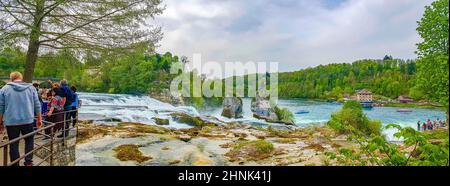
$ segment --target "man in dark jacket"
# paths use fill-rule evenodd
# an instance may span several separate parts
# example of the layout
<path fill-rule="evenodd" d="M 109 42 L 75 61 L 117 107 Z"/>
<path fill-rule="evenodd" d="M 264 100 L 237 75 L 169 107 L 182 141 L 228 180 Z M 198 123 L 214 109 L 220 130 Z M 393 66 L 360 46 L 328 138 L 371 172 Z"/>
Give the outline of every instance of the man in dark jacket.
<path fill-rule="evenodd" d="M 71 115 L 72 108 L 72 104 L 74 100 L 74 96 L 72 90 L 68 87 L 67 80 L 62 80 L 60 81 L 61 89 L 64 93 L 63 97 L 64 105 L 64 111 L 66 112 L 65 117 L 65 125 L 63 129 L 66 129 L 62 132 L 64 133 L 58 136 L 59 137 L 67 136 L 69 135 L 69 131 Z"/>

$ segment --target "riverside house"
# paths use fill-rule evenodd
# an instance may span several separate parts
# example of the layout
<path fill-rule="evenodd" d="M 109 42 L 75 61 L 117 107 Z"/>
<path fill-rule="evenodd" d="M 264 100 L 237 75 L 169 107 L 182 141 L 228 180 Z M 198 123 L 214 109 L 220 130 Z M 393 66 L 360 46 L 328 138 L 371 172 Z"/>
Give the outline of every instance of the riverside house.
<path fill-rule="evenodd" d="M 373 100 L 373 94 L 369 91 L 365 89 L 364 89 L 357 91 L 356 96 L 358 101 L 363 102 L 372 102 Z"/>
<path fill-rule="evenodd" d="M 356 96 L 358 101 L 361 103 L 362 107 L 367 108 L 372 108 L 373 106 L 373 96 L 371 92 L 365 89 L 364 89 L 357 91 Z"/>

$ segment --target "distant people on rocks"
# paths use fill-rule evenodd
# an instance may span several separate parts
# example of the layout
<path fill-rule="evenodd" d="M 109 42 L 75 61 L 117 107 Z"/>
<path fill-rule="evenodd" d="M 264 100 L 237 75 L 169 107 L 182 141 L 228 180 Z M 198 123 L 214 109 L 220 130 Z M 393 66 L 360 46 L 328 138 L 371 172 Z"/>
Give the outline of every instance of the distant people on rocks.
<path fill-rule="evenodd" d="M 33 132 L 33 125 L 35 121 L 35 117 L 37 117 L 36 125 L 39 129 L 42 125 L 41 106 L 36 88 L 31 84 L 22 81 L 23 77 L 20 72 L 12 72 L 10 75 L 10 82 L 5 85 L 0 91 L 0 132 L 3 132 L 5 126 L 9 140 L 11 140 L 27 134 Z M 19 148 L 19 141 L 11 143 L 9 153 L 11 162 L 12 162 L 20 157 Z M 25 155 L 34 149 L 34 136 L 25 137 Z M 32 153 L 25 157 L 24 165 L 29 166 L 33 166 L 33 153 Z M 13 165 L 18 166 L 18 162 Z"/>
<path fill-rule="evenodd" d="M 421 126 L 420 121 L 418 121 L 417 126 L 419 131 L 422 130 L 422 131 L 431 130 L 435 130 L 441 128 L 446 127 L 446 123 L 438 118 L 436 119 L 438 120 L 431 121 L 431 119 L 427 119 L 425 123 L 424 121 L 422 125 Z"/>
<path fill-rule="evenodd" d="M 426 125 L 427 123 L 427 129 L 429 130 L 433 130 L 433 126 L 431 121 L 432 120 L 428 119 Z"/>
<path fill-rule="evenodd" d="M 420 131 L 421 129 L 421 124 L 420 119 L 417 123 L 417 131 Z"/>

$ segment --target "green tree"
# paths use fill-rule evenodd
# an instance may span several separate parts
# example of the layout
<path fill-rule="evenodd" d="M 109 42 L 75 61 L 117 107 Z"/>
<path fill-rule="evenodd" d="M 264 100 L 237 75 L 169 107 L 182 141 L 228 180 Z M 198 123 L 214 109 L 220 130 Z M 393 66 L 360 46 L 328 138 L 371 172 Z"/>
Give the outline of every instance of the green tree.
<path fill-rule="evenodd" d="M 370 120 L 364 113 L 360 104 L 358 101 L 351 100 L 344 103 L 343 107 L 339 112 L 333 113 L 330 120 L 327 125 L 337 130 L 342 133 L 352 133 L 352 129 L 359 131 L 367 136 L 374 135 L 381 135 L 381 122 L 377 121 Z"/>
<path fill-rule="evenodd" d="M 423 41 L 417 44 L 418 48 L 417 53 L 420 57 L 426 56 L 438 53 L 449 55 L 449 43 L 448 39 L 449 33 L 449 0 L 435 0 L 431 5 L 425 7 L 425 12 L 423 16 L 419 22 L 418 20 L 418 25 L 417 30 Z"/>
<path fill-rule="evenodd" d="M 424 15 L 420 21 L 418 21 L 419 26 L 417 28 L 419 35 L 423 38 L 423 42 L 417 44 L 418 47 L 417 52 L 419 59 L 417 63 L 417 86 L 430 100 L 439 102 L 448 106 L 449 86 L 449 73 L 448 69 L 449 43 L 448 44 L 449 36 L 449 0 L 437 0 L 430 5 L 432 6 L 426 6 Z"/>
<path fill-rule="evenodd" d="M 27 49 L 25 64 L 24 80 L 28 82 L 32 81 L 35 66 L 41 46 L 49 50 L 67 49 L 80 51 L 91 50 L 101 51 L 110 50 L 113 48 L 121 48 L 134 49 L 128 47 L 135 43 L 145 43 L 151 47 L 161 38 L 160 29 L 148 25 L 147 19 L 161 13 L 160 0 L 100 0 L 92 1 L 82 0 L 78 1 L 60 0 L 0 0 L 0 43 L 8 42 L 19 46 L 26 45 Z"/>
<path fill-rule="evenodd" d="M 376 135 L 369 137 L 369 138 L 360 131 L 348 127 L 347 129 L 352 131 L 352 134 L 346 139 L 359 144 L 359 149 L 340 148 L 338 153 L 329 152 L 325 153 L 330 159 L 334 160 L 343 165 L 349 165 L 364 166 L 368 165 L 389 166 L 449 166 L 449 146 L 448 131 L 444 130 L 430 131 L 432 133 L 426 133 L 418 131 L 410 127 L 403 128 L 398 125 L 391 124 L 384 127 L 387 129 L 392 128 L 397 131 L 394 135 L 395 137 L 403 139 L 402 144 L 391 143 L 384 137 L 380 135 Z"/>

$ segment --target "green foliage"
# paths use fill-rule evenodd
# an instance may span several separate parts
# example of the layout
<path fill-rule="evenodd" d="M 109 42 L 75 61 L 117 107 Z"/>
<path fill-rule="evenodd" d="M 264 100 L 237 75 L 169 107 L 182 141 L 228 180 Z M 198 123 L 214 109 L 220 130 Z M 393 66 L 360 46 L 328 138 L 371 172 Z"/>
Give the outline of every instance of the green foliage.
<path fill-rule="evenodd" d="M 339 163 L 345 165 L 363 165 L 398 166 L 449 166 L 449 140 L 448 131 L 445 135 L 439 134 L 438 137 L 421 132 L 417 131 L 410 127 L 403 128 L 398 125 L 391 124 L 386 126 L 386 129 L 394 128 L 398 131 L 394 135 L 395 137 L 403 139 L 402 145 L 388 142 L 383 136 L 375 135 L 369 138 L 357 132 L 349 136 L 348 140 L 355 141 L 360 145 L 358 150 L 353 149 L 341 148 L 338 153 L 334 153 L 328 152 L 324 154 L 330 159 L 335 160 Z"/>
<path fill-rule="evenodd" d="M 279 96 L 283 98 L 310 98 L 331 99 L 340 100 L 344 94 L 353 94 L 356 90 L 365 88 L 370 90 L 375 94 L 386 96 L 392 99 L 404 94 L 406 95 L 410 92 L 410 88 L 414 86 L 414 77 L 416 70 L 416 65 L 415 61 L 409 60 L 406 61 L 397 59 L 388 59 L 384 60 L 362 60 L 349 64 L 344 63 L 340 64 L 336 64 L 322 65 L 312 68 L 291 72 L 280 73 L 278 77 L 279 81 Z"/>
<path fill-rule="evenodd" d="M 286 108 L 280 108 L 277 106 L 275 106 L 275 109 L 274 109 L 277 116 L 280 121 L 288 123 L 294 123 L 294 115 L 291 111 Z"/>
<path fill-rule="evenodd" d="M 448 106 L 449 88 L 449 74 L 448 70 L 449 66 L 448 61 L 448 55 L 440 54 L 430 54 L 430 55 L 420 58 L 417 63 L 418 70 L 417 75 L 417 81 L 416 86 L 418 90 L 429 99 L 443 104 Z"/>
<path fill-rule="evenodd" d="M 235 147 L 233 148 L 238 150 L 242 148 L 247 146 L 251 146 L 255 147 L 258 152 L 263 153 L 270 153 L 274 148 L 273 144 L 267 141 L 263 140 L 257 140 L 253 141 L 245 141 L 241 142 L 234 146 Z"/>
<path fill-rule="evenodd" d="M 25 54 L 22 52 L 17 48 L 4 48 L 4 49 L 0 51 L 0 76 L 3 77 L 9 77 L 9 74 L 13 71 L 18 71 L 23 72 L 24 68 Z"/>
<path fill-rule="evenodd" d="M 169 84 L 172 77 L 169 73 L 171 63 L 178 62 L 178 58 L 169 53 L 163 55 L 157 54 L 149 56 L 145 55 L 141 52 L 136 53 L 130 54 L 116 61 L 111 62 L 111 64 L 107 64 L 102 70 L 104 71 L 108 70 L 109 72 L 105 73 L 105 79 L 108 79 L 109 84 L 108 89 L 110 93 L 122 93 L 143 94 L 148 93 L 151 91 L 160 91 L 169 87 Z"/>
<path fill-rule="evenodd" d="M 417 52 L 419 59 L 417 63 L 417 74 L 416 89 L 432 101 L 436 101 L 448 106 L 449 88 L 449 72 L 448 70 L 449 66 L 448 62 L 449 50 L 449 35 L 448 31 L 449 27 L 449 0 L 437 0 L 430 5 L 425 7 L 425 12 L 422 18 L 418 23 L 417 31 L 424 41 L 417 44 L 418 47 Z"/>
<path fill-rule="evenodd" d="M 431 5 L 425 7 L 425 12 L 423 16 L 419 22 L 418 20 L 418 25 L 417 30 L 423 41 L 417 44 L 418 48 L 417 53 L 420 57 L 422 57 L 438 53 L 443 54 L 448 56 L 449 54 L 449 5 L 449 0 L 435 0 Z"/>
<path fill-rule="evenodd" d="M 49 53 L 40 57 L 36 64 L 35 73 L 35 77 L 48 77 L 62 79 L 67 79 L 72 84 L 78 86 L 79 91 L 117 93 L 124 93 L 143 94 L 169 88 L 169 83 L 173 77 L 169 73 L 171 64 L 178 61 L 178 57 L 174 56 L 170 53 L 149 55 L 145 55 L 142 50 L 115 58 L 104 56 L 88 56 L 83 63 L 76 56 L 76 54 L 67 50 L 62 50 L 56 53 Z M 8 77 L 10 72 L 15 71 L 23 71 L 24 67 L 24 53 L 17 49 L 6 48 L 0 52 L 0 76 Z"/>
<path fill-rule="evenodd" d="M 355 130 L 362 133 L 366 136 L 375 135 L 381 135 L 381 122 L 377 121 L 371 120 L 364 114 L 361 106 L 359 102 L 351 100 L 346 102 L 341 110 L 337 112 L 332 114 L 331 118 L 327 125 L 334 129 L 335 129 L 341 133 L 351 133 Z"/>
<path fill-rule="evenodd" d="M 0 88 L 1 88 L 5 85 L 7 84 L 3 81 L 0 81 Z"/>
<path fill-rule="evenodd" d="M 202 97 L 190 97 L 186 99 L 186 102 L 190 105 L 191 105 L 197 109 L 204 109 L 205 107 L 205 99 Z"/>

